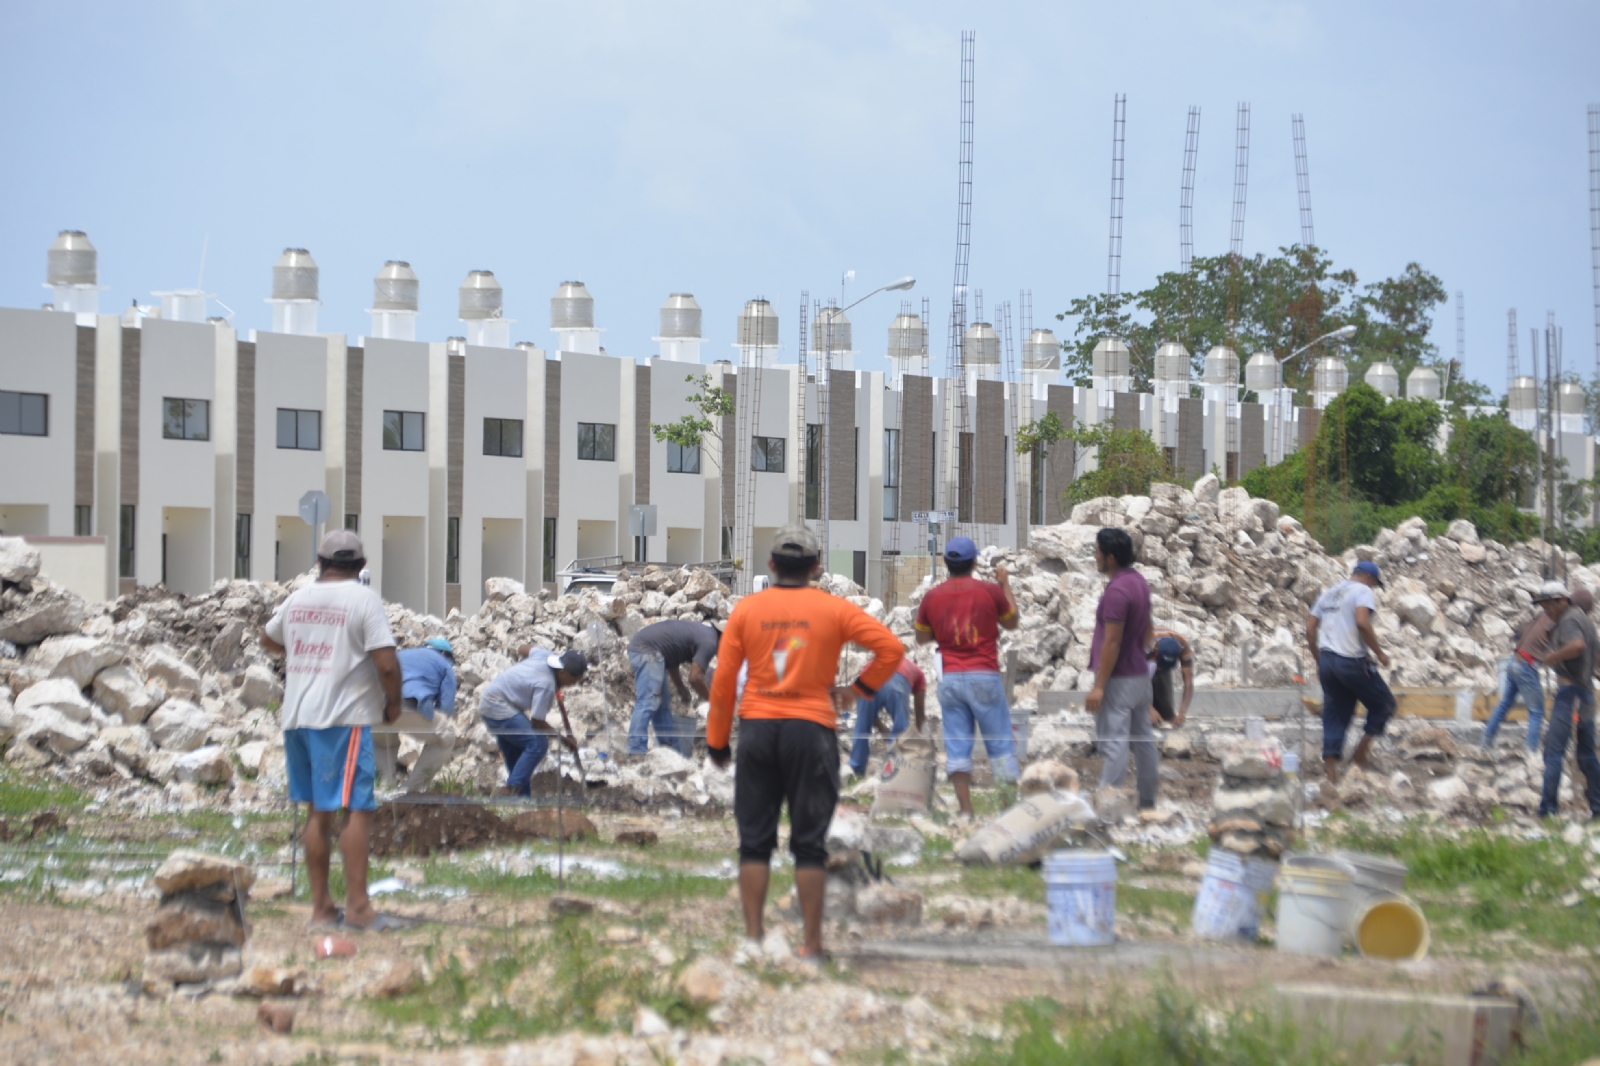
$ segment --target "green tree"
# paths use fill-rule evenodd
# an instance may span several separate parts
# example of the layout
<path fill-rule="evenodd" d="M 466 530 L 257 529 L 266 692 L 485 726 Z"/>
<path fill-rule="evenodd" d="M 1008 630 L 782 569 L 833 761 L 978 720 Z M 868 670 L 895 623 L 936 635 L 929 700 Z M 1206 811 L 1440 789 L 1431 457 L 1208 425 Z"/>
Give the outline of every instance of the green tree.
<path fill-rule="evenodd" d="M 1149 495 L 1152 483 L 1173 481 L 1173 473 L 1163 451 L 1154 442 L 1149 433 L 1135 429 L 1117 430 L 1109 422 L 1066 430 L 1062 438 L 1072 441 L 1078 456 L 1091 448 L 1099 450 L 1097 468 L 1076 477 L 1063 493 L 1062 500 L 1067 509 L 1076 504 L 1101 496 Z"/>
<path fill-rule="evenodd" d="M 657 442 L 671 442 L 685 448 L 698 448 L 708 435 L 720 443 L 720 421 L 733 413 L 735 400 L 732 393 L 722 387 L 714 385 L 708 373 L 697 378 L 693 375 L 687 376 L 684 381 L 698 385 L 698 391 L 688 396 L 686 401 L 700 413 L 683 415 L 676 421 L 664 424 L 650 423 L 653 434 Z"/>

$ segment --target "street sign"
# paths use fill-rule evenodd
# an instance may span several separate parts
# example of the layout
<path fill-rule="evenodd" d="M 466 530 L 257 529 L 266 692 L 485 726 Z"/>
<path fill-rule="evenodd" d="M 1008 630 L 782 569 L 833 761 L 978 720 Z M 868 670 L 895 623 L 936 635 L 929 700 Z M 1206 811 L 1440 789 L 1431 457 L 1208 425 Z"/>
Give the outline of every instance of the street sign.
<path fill-rule="evenodd" d="M 313 489 L 302 496 L 298 504 L 300 517 L 314 530 L 325 523 L 331 515 L 331 501 L 325 492 Z"/>
<path fill-rule="evenodd" d="M 636 537 L 648 537 L 657 535 L 657 504 L 635 504 L 630 506 L 629 513 L 629 534 Z"/>
<path fill-rule="evenodd" d="M 941 511 L 914 511 L 912 515 L 912 521 L 917 524 L 924 524 L 944 522 L 955 522 L 958 516 L 956 510 L 945 510 Z"/>

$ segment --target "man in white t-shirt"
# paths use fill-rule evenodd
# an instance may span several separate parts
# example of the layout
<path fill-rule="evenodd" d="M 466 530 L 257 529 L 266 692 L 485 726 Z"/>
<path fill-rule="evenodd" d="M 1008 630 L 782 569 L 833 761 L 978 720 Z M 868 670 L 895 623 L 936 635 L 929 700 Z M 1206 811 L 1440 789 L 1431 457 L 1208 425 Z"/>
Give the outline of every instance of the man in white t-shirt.
<path fill-rule="evenodd" d="M 1397 704 L 1376 665 L 1389 666 L 1389 660 L 1379 643 L 1372 620 L 1377 605 L 1373 589 L 1383 586 L 1379 567 L 1368 559 L 1356 563 L 1350 578 L 1326 590 L 1313 605 L 1307 621 L 1307 640 L 1317 659 L 1319 680 L 1323 691 L 1323 758 L 1329 782 L 1337 783 L 1346 735 L 1358 701 L 1367 709 L 1363 735 L 1350 760 L 1365 770 L 1372 741 L 1381 735 Z M 1367 656 L 1369 648 L 1377 663 Z"/>
<path fill-rule="evenodd" d="M 337 530 L 326 535 L 318 549 L 319 579 L 290 595 L 265 626 L 260 642 L 270 653 L 286 657 L 286 687 L 279 720 L 284 731 L 290 802 L 311 805 L 304 841 L 313 897 L 313 923 L 382 930 L 393 920 L 374 911 L 367 894 L 370 819 L 376 805 L 373 785 L 375 773 L 371 726 L 398 719 L 401 709 L 401 672 L 384 606 L 378 595 L 357 579 L 366 562 L 360 539 L 353 531 Z M 347 886 L 346 909 L 335 907 L 328 886 L 335 813 L 341 810 L 350 812 L 339 842 Z"/>

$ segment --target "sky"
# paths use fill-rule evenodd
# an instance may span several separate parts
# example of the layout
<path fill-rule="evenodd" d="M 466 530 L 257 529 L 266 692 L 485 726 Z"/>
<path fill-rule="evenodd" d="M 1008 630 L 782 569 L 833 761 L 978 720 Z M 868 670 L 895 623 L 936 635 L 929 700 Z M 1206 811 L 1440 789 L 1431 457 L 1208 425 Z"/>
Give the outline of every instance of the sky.
<path fill-rule="evenodd" d="M 907 273 L 919 279 L 914 292 L 877 294 L 853 311 L 859 368 L 882 369 L 886 330 L 903 297 L 930 300 L 933 366 L 943 366 L 955 259 L 960 32 L 976 31 L 975 155 L 969 284 L 989 312 L 1031 289 L 1034 324 L 1072 332 L 1055 314 L 1106 285 L 1113 94 L 1127 94 L 1123 290 L 1138 290 L 1179 263 L 1178 204 L 1187 108 L 1202 107 L 1194 217 L 1196 255 L 1226 252 L 1232 206 L 1235 106 L 1252 105 L 1246 252 L 1271 252 L 1300 238 L 1290 114 L 1305 115 L 1316 242 L 1367 283 L 1421 262 L 1453 295 L 1435 320 L 1434 343 L 1454 354 L 1456 291 L 1464 293 L 1468 374 L 1504 391 L 1507 309 L 1519 310 L 1525 373 L 1528 329 L 1552 310 L 1565 330 L 1567 366 L 1586 373 L 1596 359 L 1585 107 L 1600 100 L 1600 5 L 1589 3 L 803 3 L 416 3 L 74 3 L 0 5 L 0 306 L 33 307 L 44 301 L 45 251 L 58 229 L 86 229 L 99 252 L 103 312 L 203 282 L 244 330 L 269 327 L 270 266 L 284 246 L 308 247 L 321 268 L 320 329 L 366 334 L 374 274 L 388 258 L 409 260 L 421 280 L 420 340 L 460 334 L 455 291 L 470 269 L 492 269 L 503 285 L 513 338 L 550 346 L 548 299 L 565 278 L 587 283 L 611 355 L 653 355 L 659 305 L 670 292 L 692 291 L 705 311 L 706 359 L 731 358 L 736 314 L 754 296 L 773 301 L 791 360 L 801 291 L 853 300 Z"/>

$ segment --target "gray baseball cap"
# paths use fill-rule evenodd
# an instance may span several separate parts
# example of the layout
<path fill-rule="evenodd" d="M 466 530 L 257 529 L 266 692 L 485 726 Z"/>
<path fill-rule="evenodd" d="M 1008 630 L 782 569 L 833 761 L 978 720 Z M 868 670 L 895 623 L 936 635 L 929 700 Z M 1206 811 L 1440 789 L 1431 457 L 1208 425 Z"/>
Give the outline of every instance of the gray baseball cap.
<path fill-rule="evenodd" d="M 801 558 L 815 559 L 820 556 L 821 549 L 819 541 L 811 531 L 802 525 L 795 524 L 784 527 L 773 537 L 770 554 L 774 557 Z"/>
<path fill-rule="evenodd" d="M 324 536 L 318 549 L 318 556 L 331 562 L 342 563 L 354 563 L 365 558 L 364 548 L 358 534 L 351 530 L 340 529 L 331 531 Z"/>

